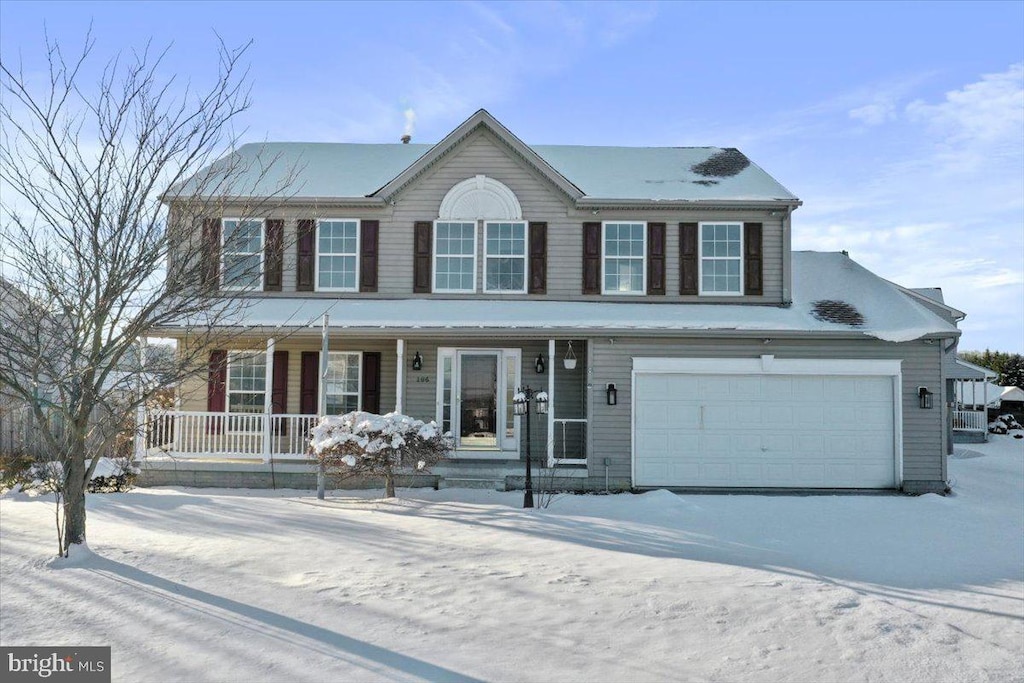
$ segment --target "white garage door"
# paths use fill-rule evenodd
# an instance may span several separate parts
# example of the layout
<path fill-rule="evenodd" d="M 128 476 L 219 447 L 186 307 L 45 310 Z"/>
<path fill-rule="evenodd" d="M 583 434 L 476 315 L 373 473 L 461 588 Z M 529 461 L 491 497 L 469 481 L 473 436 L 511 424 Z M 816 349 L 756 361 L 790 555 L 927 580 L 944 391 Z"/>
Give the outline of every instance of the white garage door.
<path fill-rule="evenodd" d="M 894 436 L 894 376 L 752 374 L 734 375 L 637 372 L 634 376 L 634 465 L 636 486 L 705 487 L 890 488 L 896 486 L 896 444 Z"/>

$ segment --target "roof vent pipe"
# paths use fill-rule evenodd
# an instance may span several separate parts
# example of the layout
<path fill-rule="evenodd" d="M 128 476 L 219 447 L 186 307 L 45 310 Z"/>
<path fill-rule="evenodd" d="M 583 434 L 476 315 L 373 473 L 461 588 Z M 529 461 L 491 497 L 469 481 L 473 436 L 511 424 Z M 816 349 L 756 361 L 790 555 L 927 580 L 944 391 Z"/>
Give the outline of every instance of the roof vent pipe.
<path fill-rule="evenodd" d="M 404 144 L 409 144 L 411 140 L 411 135 L 407 134 L 405 134 L 401 136 L 401 142 Z"/>

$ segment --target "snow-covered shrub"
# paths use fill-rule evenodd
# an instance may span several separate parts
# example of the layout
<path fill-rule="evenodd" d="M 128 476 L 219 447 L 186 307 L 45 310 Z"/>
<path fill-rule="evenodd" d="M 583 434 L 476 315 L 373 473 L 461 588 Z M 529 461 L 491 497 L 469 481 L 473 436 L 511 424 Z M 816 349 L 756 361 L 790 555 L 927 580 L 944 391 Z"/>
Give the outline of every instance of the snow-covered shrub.
<path fill-rule="evenodd" d="M 342 479 L 359 475 L 384 478 L 387 497 L 394 497 L 394 475 L 406 472 L 429 472 L 430 467 L 445 459 L 455 445 L 449 434 L 443 434 L 435 422 L 425 422 L 400 413 L 381 415 L 357 411 L 338 416 L 325 416 L 311 431 L 310 447 L 313 455 L 331 476 Z"/>
<path fill-rule="evenodd" d="M 989 423 L 988 428 L 988 432 L 995 434 L 1006 434 L 1008 431 L 1007 426 L 1000 418 L 994 421 Z"/>
<path fill-rule="evenodd" d="M 139 473 L 139 469 L 131 457 L 117 457 L 115 458 L 103 458 L 98 464 L 89 483 L 87 491 L 93 493 L 125 492 L 133 487 Z"/>
<path fill-rule="evenodd" d="M 1016 418 L 1013 414 L 1008 413 L 998 416 L 998 421 L 1003 423 L 1008 430 L 1021 429 L 1023 428 Z"/>

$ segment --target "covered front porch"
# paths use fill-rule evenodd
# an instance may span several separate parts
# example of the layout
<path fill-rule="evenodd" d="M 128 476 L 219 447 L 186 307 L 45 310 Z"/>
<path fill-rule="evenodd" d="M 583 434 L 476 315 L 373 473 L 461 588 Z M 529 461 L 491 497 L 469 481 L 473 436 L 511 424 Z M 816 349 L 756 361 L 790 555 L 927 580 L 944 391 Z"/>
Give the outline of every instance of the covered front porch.
<path fill-rule="evenodd" d="M 160 461 L 308 465 L 308 433 L 322 415 L 360 410 L 381 413 L 394 411 L 437 422 L 455 438 L 456 446 L 446 467 L 485 472 L 480 478 L 517 475 L 529 449 L 534 465 L 586 470 L 588 446 L 588 341 L 580 339 L 417 336 L 388 339 L 350 336 L 328 329 L 326 335 L 290 335 L 277 338 L 251 338 L 211 351 L 207 374 L 179 387 L 173 409 L 139 409 L 136 456 L 156 467 Z M 531 405 L 529 444 L 526 439 L 526 416 L 514 415 L 513 395 L 526 386 L 548 395 L 548 413 L 539 415 Z"/>

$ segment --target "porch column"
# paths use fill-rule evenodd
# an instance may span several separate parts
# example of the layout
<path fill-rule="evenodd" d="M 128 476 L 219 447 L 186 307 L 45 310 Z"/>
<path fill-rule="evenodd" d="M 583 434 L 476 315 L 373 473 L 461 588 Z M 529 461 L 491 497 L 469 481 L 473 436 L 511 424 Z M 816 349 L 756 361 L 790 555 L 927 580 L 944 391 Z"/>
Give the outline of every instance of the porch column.
<path fill-rule="evenodd" d="M 397 363 L 396 370 L 396 395 L 395 412 L 399 413 L 403 413 L 404 396 L 405 372 L 404 354 L 405 346 L 404 339 L 397 339 L 396 344 Z"/>
<path fill-rule="evenodd" d="M 271 439 L 272 431 L 271 427 L 272 413 L 273 364 L 274 349 L 275 343 L 274 338 L 268 338 L 266 345 L 265 376 L 264 409 L 263 423 L 262 454 L 264 463 L 270 462 L 271 456 Z"/>
<path fill-rule="evenodd" d="M 555 362 L 555 339 L 548 339 L 548 389 L 547 387 L 549 409 L 547 416 L 547 461 L 548 467 L 553 467 L 555 460 L 555 448 L 554 444 L 555 438 Z"/>
<path fill-rule="evenodd" d="M 329 315 L 324 313 L 322 321 L 322 327 L 321 350 L 319 360 L 319 375 L 317 405 L 317 412 L 318 418 L 325 416 L 326 404 L 326 380 L 328 372 L 329 362 L 329 340 L 328 336 L 329 322 Z"/>

